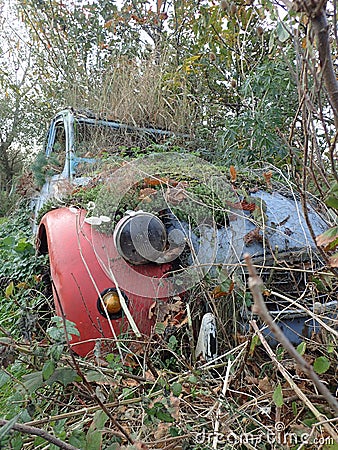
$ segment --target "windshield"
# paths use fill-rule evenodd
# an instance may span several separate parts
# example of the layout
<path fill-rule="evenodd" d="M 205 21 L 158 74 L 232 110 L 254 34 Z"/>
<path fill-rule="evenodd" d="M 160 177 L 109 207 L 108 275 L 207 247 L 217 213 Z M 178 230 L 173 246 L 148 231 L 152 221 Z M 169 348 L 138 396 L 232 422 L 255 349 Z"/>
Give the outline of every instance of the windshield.
<path fill-rule="evenodd" d="M 99 121 L 93 119 L 79 120 L 74 121 L 74 138 L 73 153 L 71 165 L 72 174 L 78 177 L 91 177 L 108 168 L 113 169 L 121 165 L 122 161 L 154 149 L 153 144 L 162 144 L 170 137 L 171 133 L 159 130 L 133 128 L 117 122 Z"/>
<path fill-rule="evenodd" d="M 155 143 L 163 143 L 171 134 L 160 130 L 150 130 L 134 128 L 115 122 L 106 122 L 102 121 L 99 123 L 94 120 L 92 121 L 78 121 L 74 122 L 74 149 L 77 156 L 86 158 L 99 157 L 119 153 L 122 151 L 127 152 L 132 149 L 145 149 Z"/>

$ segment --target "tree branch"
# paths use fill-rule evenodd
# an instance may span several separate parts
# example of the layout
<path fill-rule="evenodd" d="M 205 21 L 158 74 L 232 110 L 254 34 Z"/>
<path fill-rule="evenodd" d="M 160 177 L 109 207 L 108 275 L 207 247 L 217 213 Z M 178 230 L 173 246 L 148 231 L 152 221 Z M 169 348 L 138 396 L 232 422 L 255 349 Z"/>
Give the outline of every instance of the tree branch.
<path fill-rule="evenodd" d="M 335 430 L 328 424 L 329 420 L 325 418 L 321 412 L 315 407 L 313 403 L 310 399 L 299 387 L 294 381 L 292 377 L 281 363 L 276 357 L 261 331 L 259 329 L 257 324 L 255 320 L 250 321 L 250 323 L 253 328 L 260 339 L 262 344 L 266 350 L 275 365 L 293 390 L 297 396 L 313 414 L 315 418 L 319 421 L 316 426 L 322 425 L 329 435 L 336 441 L 338 441 L 338 436 Z"/>
<path fill-rule="evenodd" d="M 51 443 L 54 444 L 63 450 L 80 450 L 70 444 L 64 442 L 42 429 L 30 426 L 24 424 L 14 423 L 10 429 L 26 434 L 34 435 L 39 436 Z M 9 421 L 2 419 L 0 419 L 0 426 L 8 425 Z"/>
<path fill-rule="evenodd" d="M 252 262 L 250 255 L 246 254 L 244 257 L 249 273 L 249 285 L 254 301 L 252 311 L 260 317 L 266 324 L 274 335 L 275 339 L 278 340 L 296 362 L 300 368 L 311 380 L 318 391 L 322 394 L 337 416 L 338 416 L 338 404 L 337 400 L 323 383 L 314 371 L 312 367 L 297 351 L 273 319 L 268 310 L 263 297 L 262 292 L 264 285 L 262 279 L 257 274 Z"/>

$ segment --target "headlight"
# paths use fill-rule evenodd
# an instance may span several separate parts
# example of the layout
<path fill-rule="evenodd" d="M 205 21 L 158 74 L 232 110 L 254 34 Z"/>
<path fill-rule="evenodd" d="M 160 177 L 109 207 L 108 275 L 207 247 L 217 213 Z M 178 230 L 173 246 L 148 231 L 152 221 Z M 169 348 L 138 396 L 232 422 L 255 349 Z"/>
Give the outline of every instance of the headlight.
<path fill-rule="evenodd" d="M 106 310 L 110 319 L 117 319 L 121 317 L 123 312 L 119 296 L 115 288 L 109 288 L 101 292 L 99 297 L 97 301 L 97 307 L 101 315 L 107 317 Z M 122 294 L 127 304 L 128 304 L 128 299 L 126 295 L 122 292 Z M 104 308 L 103 303 L 105 306 Z"/>
<path fill-rule="evenodd" d="M 126 260 L 134 265 L 145 264 L 151 262 L 155 262 L 162 254 L 165 249 L 167 240 L 167 235 L 165 227 L 161 220 L 153 214 L 141 211 L 135 212 L 131 211 L 123 218 L 116 225 L 113 236 L 115 245 L 119 254 Z"/>

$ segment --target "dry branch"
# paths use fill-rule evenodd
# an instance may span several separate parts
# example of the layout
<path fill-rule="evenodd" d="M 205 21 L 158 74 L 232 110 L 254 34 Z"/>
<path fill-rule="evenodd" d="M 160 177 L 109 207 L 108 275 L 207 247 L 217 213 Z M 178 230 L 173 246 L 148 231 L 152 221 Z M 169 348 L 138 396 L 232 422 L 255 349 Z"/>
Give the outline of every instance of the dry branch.
<path fill-rule="evenodd" d="M 314 405 L 313 403 L 298 386 L 293 380 L 292 377 L 281 363 L 277 359 L 271 348 L 264 337 L 262 333 L 259 329 L 255 321 L 253 319 L 250 323 L 260 339 L 262 344 L 266 350 L 270 357 L 273 362 L 279 370 L 292 389 L 293 389 L 297 396 L 306 406 L 313 414 L 318 421 L 317 426 L 322 425 L 329 435 L 338 442 L 338 435 L 336 432 L 329 424 L 330 421 L 323 416 Z"/>
<path fill-rule="evenodd" d="M 15 423 L 11 427 L 11 429 L 26 434 L 39 436 L 51 443 L 54 444 L 63 450 L 79 450 L 70 444 L 64 442 L 42 429 L 27 425 L 23 424 Z M 9 421 L 0 419 L 0 426 L 8 425 Z"/>
<path fill-rule="evenodd" d="M 262 292 L 264 285 L 262 280 L 257 274 L 255 269 L 253 266 L 250 255 L 246 254 L 244 258 L 248 268 L 249 274 L 249 287 L 254 298 L 253 312 L 259 316 L 264 321 L 271 331 L 276 339 L 278 340 L 296 362 L 301 370 L 309 377 L 317 389 L 324 397 L 334 411 L 336 416 L 338 416 L 338 404 L 337 400 L 323 383 L 314 371 L 312 367 L 297 351 L 273 319 L 268 310 L 263 297 Z"/>
<path fill-rule="evenodd" d="M 290 9 L 292 9 L 298 12 L 305 13 L 308 17 L 312 26 L 313 31 L 316 37 L 320 67 L 320 71 L 329 99 L 334 115 L 336 129 L 338 126 L 338 83 L 333 64 L 331 54 L 330 38 L 329 33 L 329 28 L 326 11 L 326 0 L 294 0 L 292 4 L 287 0 L 283 0 L 284 4 Z"/>

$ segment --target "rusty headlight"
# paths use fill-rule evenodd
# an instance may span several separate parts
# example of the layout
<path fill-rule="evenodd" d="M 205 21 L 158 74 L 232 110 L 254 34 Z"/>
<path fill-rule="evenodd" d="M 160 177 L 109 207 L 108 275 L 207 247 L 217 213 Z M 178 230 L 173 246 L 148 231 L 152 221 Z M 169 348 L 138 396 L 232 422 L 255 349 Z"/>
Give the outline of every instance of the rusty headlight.
<path fill-rule="evenodd" d="M 161 220 L 153 214 L 141 211 L 130 211 L 127 215 L 118 222 L 115 228 L 113 237 L 116 248 L 119 254 L 127 261 L 135 265 L 146 264 L 150 262 L 156 262 L 162 256 L 166 246 L 167 240 L 166 228 Z"/>

